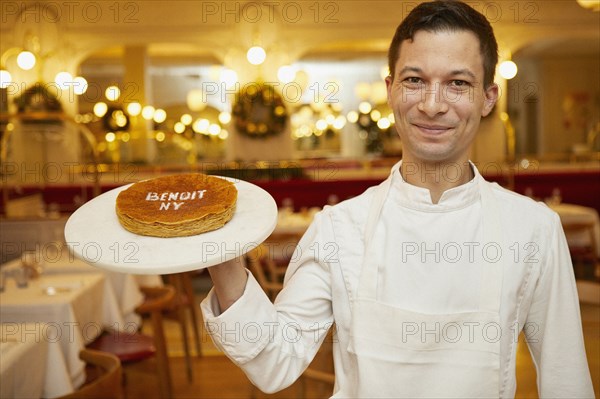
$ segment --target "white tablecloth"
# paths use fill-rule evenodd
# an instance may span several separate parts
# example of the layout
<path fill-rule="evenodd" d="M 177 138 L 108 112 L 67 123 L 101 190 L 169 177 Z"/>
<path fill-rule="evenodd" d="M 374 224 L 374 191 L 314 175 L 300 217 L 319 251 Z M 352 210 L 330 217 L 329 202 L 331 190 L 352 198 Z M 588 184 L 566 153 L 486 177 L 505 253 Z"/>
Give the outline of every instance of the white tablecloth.
<path fill-rule="evenodd" d="M 16 323 L 0 324 L 0 398 L 51 398 L 64 395 L 72 392 L 74 388 L 60 343 L 52 327 L 43 323 L 24 324 Z"/>
<path fill-rule="evenodd" d="M 302 212 L 294 212 L 284 209 L 279 209 L 277 224 L 273 233 L 275 235 L 293 235 L 302 236 L 312 221 L 315 214 L 321 209 L 317 208 L 312 208 Z"/>
<path fill-rule="evenodd" d="M 0 294 L 0 323 L 36 323 L 40 326 L 45 326 L 46 332 L 35 331 L 34 334 L 42 335 L 54 333 L 63 353 L 73 388 L 84 382 L 84 364 L 78 357 L 79 351 L 96 338 L 102 331 L 104 327 L 121 328 L 126 325 L 113 291 L 105 276 L 99 273 L 44 275 L 37 279 L 29 281 L 28 288 L 17 288 L 15 281 L 11 278 L 6 281 L 5 291 Z"/>
<path fill-rule="evenodd" d="M 106 277 L 116 297 L 120 309 L 126 323 L 132 323 L 139 324 L 140 320 L 139 316 L 134 313 L 135 308 L 143 302 L 143 295 L 139 289 L 140 285 L 155 286 L 159 286 L 163 284 L 161 277 L 157 275 L 140 276 L 124 273 L 120 273 L 98 268 L 75 257 L 70 253 L 64 243 L 55 242 L 51 242 L 38 247 L 35 252 L 35 256 L 43 268 L 43 273 L 48 275 L 61 274 L 92 273 L 103 273 Z M 1 266 L 0 270 L 8 270 L 18 268 L 21 264 L 21 259 L 14 259 Z"/>
<path fill-rule="evenodd" d="M 550 208 L 557 212 L 565 229 L 567 240 L 570 246 L 577 247 L 588 246 L 594 243 L 597 250 L 597 256 L 600 256 L 600 220 L 597 211 L 593 208 L 573 204 L 563 203 L 558 204 L 549 204 Z M 593 225 L 592 230 L 592 236 L 589 232 L 581 231 L 570 231 L 568 225 L 590 223 Z"/>

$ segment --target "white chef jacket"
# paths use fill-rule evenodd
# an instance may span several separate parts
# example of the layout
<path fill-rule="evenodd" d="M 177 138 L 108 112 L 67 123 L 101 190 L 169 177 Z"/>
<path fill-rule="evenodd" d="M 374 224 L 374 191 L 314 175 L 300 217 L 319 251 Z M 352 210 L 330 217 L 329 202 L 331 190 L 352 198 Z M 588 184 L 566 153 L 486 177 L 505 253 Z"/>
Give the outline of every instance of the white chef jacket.
<path fill-rule="evenodd" d="M 514 397 L 516 389 L 515 363 L 518 334 L 524 330 L 537 370 L 540 397 L 589 398 L 594 396 L 584 345 L 578 299 L 571 260 L 559 217 L 543 204 L 504 189 L 494 183 L 488 183 L 498 203 L 504 238 L 502 242 L 482 242 L 481 226 L 482 212 L 478 181 L 483 179 L 474 166 L 475 178 L 468 183 L 445 191 L 437 204 L 432 204 L 429 190 L 405 183 L 396 164 L 392 170 L 392 185 L 372 241 L 378 243 L 381 265 L 378 280 L 377 300 L 416 312 L 435 314 L 476 311 L 478 304 L 482 261 L 502 263 L 503 275 L 499 326 L 479 325 L 461 326 L 460 334 L 485 334 L 487 339 L 500 340 L 500 397 Z M 283 289 L 273 305 L 250 273 L 244 293 L 227 311 L 220 313 L 217 298 L 212 290 L 201 305 L 207 329 L 216 345 L 264 392 L 275 392 L 292 384 L 311 362 L 334 320 L 337 334 L 334 343 L 335 384 L 334 392 L 358 382 L 349 378 L 355 365 L 347 350 L 353 300 L 357 287 L 364 251 L 363 232 L 373 192 L 372 188 L 361 195 L 324 210 L 317 215 L 298 245 L 286 274 Z M 410 333 L 440 339 L 453 339 L 443 326 L 412 326 Z M 398 340 L 408 331 L 398 332 Z"/>

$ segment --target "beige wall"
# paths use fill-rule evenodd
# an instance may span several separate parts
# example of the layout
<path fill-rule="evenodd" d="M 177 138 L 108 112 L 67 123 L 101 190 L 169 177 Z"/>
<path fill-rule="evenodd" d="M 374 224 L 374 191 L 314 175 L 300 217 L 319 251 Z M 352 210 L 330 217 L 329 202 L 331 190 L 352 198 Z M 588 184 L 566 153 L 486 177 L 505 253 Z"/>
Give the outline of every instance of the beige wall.
<path fill-rule="evenodd" d="M 600 111 L 600 73 L 600 61 L 598 56 L 578 56 L 580 57 L 545 58 L 540 61 L 540 109 L 542 117 L 540 122 L 541 134 L 540 146 L 542 151 L 547 153 L 564 152 L 571 152 L 574 144 L 584 144 L 589 130 L 594 122 L 598 123 Z"/>
<path fill-rule="evenodd" d="M 497 105 L 495 109 L 488 117 L 482 119 L 479 130 L 472 147 L 471 160 L 478 165 L 483 165 L 493 163 L 500 163 L 504 161 L 507 153 L 506 144 L 506 139 L 503 124 L 500 118 L 500 110 Z"/>

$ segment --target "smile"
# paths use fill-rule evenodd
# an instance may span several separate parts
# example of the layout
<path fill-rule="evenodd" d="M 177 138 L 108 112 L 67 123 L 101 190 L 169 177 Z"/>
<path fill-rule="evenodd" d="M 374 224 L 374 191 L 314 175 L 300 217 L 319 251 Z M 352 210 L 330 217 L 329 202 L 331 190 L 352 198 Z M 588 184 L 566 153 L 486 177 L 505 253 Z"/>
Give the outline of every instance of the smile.
<path fill-rule="evenodd" d="M 452 129 L 451 127 L 438 125 L 415 124 L 412 125 L 416 127 L 420 130 L 420 131 L 426 134 L 433 135 L 437 135 L 442 134 Z"/>

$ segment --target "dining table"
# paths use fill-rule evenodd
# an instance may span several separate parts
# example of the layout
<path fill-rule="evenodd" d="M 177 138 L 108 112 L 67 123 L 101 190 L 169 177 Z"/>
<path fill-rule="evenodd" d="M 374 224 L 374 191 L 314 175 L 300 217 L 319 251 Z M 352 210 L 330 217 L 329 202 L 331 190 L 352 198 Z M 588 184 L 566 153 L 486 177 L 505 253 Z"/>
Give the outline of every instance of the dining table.
<path fill-rule="evenodd" d="M 315 214 L 319 212 L 322 209 L 316 207 L 312 208 L 302 209 L 296 213 L 292 209 L 280 208 L 278 212 L 278 217 L 276 226 L 272 234 L 275 235 L 293 235 L 302 236 L 314 219 Z"/>
<path fill-rule="evenodd" d="M 574 248 L 589 247 L 593 248 L 597 257 L 600 258 L 600 219 L 598 213 L 594 208 L 573 204 L 560 202 L 556 203 L 549 202 L 547 205 L 559 215 L 567 240 L 569 247 Z"/>
<path fill-rule="evenodd" d="M 44 323 L 0 323 L 0 398 L 7 399 L 55 398 L 74 391 L 74 387 L 60 342 L 55 326 Z"/>
<path fill-rule="evenodd" d="M 57 380 L 53 391 L 65 394 L 80 386 L 85 381 L 84 364 L 79 358 L 79 352 L 101 334 L 106 327 L 122 331 L 134 331 L 138 326 L 126 323 L 113 291 L 105 275 L 100 273 L 42 274 L 26 281 L 26 285 L 20 284 L 19 278 L 11 278 L 11 273 L 5 273 L 4 287 L 0 294 L 0 321 L 5 329 L 24 325 L 31 330 L 25 330 L 25 335 L 30 334 L 42 340 L 53 340 L 59 344 L 69 376 L 66 382 Z"/>
<path fill-rule="evenodd" d="M 143 296 L 140 290 L 140 286 L 160 286 L 164 284 L 160 275 L 137 275 L 118 272 L 100 268 L 75 256 L 68 248 L 64 242 L 49 242 L 39 246 L 34 250 L 24 252 L 21 257 L 11 260 L 0 266 L 0 270 L 10 271 L 19 268 L 22 264 L 25 256 L 30 255 L 33 261 L 44 275 L 103 273 L 107 278 L 106 282 L 113 291 L 122 314 L 126 323 L 140 324 L 140 317 L 135 313 L 135 309 L 143 300 Z"/>

